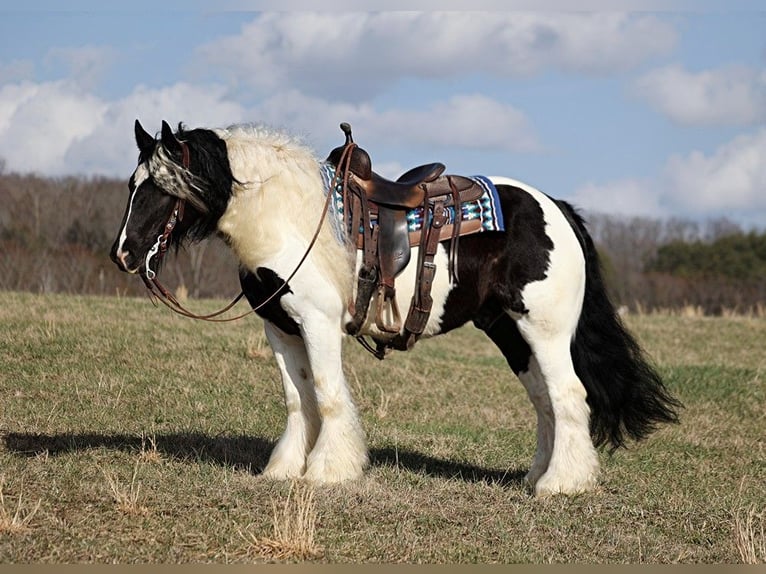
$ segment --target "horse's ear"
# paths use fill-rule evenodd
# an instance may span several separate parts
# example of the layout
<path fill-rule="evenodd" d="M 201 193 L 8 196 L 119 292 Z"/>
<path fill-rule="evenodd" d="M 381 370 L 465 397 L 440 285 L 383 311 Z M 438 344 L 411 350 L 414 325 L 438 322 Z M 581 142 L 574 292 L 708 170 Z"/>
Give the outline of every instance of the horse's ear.
<path fill-rule="evenodd" d="M 151 135 L 143 128 L 138 119 L 136 119 L 134 126 L 135 137 L 137 146 L 140 152 L 142 153 L 150 151 L 154 146 L 156 142 L 155 138 Z"/>
<path fill-rule="evenodd" d="M 164 119 L 162 123 L 161 140 L 163 146 L 172 153 L 177 154 L 181 154 L 181 147 L 180 143 L 172 131 L 172 129 L 168 123 Z"/>

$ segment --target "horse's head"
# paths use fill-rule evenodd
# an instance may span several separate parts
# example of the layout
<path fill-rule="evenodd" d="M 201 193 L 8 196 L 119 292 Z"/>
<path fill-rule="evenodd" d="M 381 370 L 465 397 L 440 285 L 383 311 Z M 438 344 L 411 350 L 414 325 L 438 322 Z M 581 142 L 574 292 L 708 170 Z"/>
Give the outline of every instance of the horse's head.
<path fill-rule="evenodd" d="M 139 152 L 138 164 L 129 181 L 129 198 L 118 235 L 111 249 L 111 257 L 121 270 L 133 273 L 152 273 L 151 258 L 162 242 L 179 246 L 184 239 L 199 240 L 211 234 L 224 211 L 231 193 L 232 177 L 225 144 L 213 131 L 200 129 L 185 132 L 181 126 L 175 135 L 167 123 L 163 121 L 160 140 L 156 139 L 144 130 L 137 119 L 135 125 L 135 137 Z"/>

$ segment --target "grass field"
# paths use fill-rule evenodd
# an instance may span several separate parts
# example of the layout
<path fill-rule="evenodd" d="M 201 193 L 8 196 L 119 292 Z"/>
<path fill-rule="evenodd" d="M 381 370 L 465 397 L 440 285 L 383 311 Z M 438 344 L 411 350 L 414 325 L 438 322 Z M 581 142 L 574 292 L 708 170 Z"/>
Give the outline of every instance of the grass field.
<path fill-rule="evenodd" d="M 766 319 L 653 316 L 630 316 L 626 321 L 657 362 L 669 388 L 686 404 L 681 425 L 664 428 L 642 444 L 602 457 L 603 477 L 597 491 L 572 498 L 533 499 L 521 480 L 533 456 L 535 419 L 524 391 L 492 344 L 470 326 L 379 362 L 348 341 L 345 368 L 364 421 L 373 463 L 362 480 L 327 488 L 267 481 L 258 475 L 283 427 L 283 408 L 277 371 L 256 317 L 218 326 L 176 317 L 144 300 L 0 293 L 0 562 L 252 562 L 275 561 L 367 562 L 677 562 L 706 563 L 763 562 L 766 558 L 766 407 Z M 194 309 L 213 309 L 218 302 L 192 302 Z"/>

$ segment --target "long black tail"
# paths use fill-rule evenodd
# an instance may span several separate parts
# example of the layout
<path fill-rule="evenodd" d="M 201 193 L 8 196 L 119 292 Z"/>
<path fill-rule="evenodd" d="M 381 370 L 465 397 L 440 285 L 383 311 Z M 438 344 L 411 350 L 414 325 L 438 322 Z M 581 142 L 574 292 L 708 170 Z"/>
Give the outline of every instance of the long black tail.
<path fill-rule="evenodd" d="M 575 370 L 587 391 L 587 401 L 591 409 L 591 433 L 595 444 L 599 446 L 609 443 L 613 450 L 624 446 L 627 438 L 641 441 L 663 423 L 679 423 L 678 411 L 683 405 L 667 391 L 658 372 L 650 363 L 636 340 L 625 328 L 608 296 L 602 276 L 599 257 L 582 218 L 571 205 L 559 200 L 559 205 L 578 235 L 585 255 L 586 279 L 583 307 L 571 349 Z"/>

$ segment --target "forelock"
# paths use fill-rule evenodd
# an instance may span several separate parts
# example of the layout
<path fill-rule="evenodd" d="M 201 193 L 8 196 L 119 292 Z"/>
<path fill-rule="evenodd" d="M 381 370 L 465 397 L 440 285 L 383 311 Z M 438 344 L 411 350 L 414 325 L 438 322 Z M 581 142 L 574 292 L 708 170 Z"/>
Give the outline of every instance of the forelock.
<path fill-rule="evenodd" d="M 200 193 L 204 184 L 202 180 L 173 160 L 163 145 L 159 145 L 145 163 L 148 171 L 155 183 L 166 193 L 187 201 L 197 209 L 204 213 L 208 211 L 208 207 L 200 197 Z"/>

